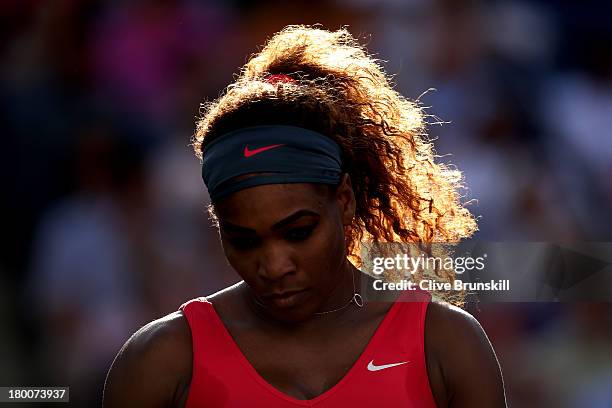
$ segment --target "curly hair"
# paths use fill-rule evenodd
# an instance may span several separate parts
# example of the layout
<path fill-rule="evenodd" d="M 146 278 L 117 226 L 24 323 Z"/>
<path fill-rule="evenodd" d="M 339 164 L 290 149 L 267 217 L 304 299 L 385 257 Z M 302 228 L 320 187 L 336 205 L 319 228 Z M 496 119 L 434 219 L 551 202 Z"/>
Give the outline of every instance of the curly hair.
<path fill-rule="evenodd" d="M 192 143 L 197 156 L 201 159 L 204 147 L 218 136 L 241 127 L 269 124 L 300 126 L 326 135 L 338 143 L 342 150 L 343 171 L 349 173 L 356 201 L 355 222 L 345 230 L 349 260 L 359 265 L 363 264 L 360 254 L 362 242 L 453 243 L 470 236 L 478 229 L 475 218 L 460 201 L 459 189 L 464 189 L 462 173 L 436 161 L 432 143 L 427 140 L 424 110 L 418 103 L 407 99 L 394 90 L 390 79 L 381 66 L 345 28 L 330 32 L 315 26 L 295 25 L 286 27 L 269 39 L 261 51 L 251 57 L 235 80 L 218 99 L 204 104 Z M 268 82 L 265 77 L 276 74 L 289 75 L 294 81 Z M 447 280 L 454 280 L 454 272 L 445 271 Z M 217 225 L 212 203 L 208 210 Z"/>

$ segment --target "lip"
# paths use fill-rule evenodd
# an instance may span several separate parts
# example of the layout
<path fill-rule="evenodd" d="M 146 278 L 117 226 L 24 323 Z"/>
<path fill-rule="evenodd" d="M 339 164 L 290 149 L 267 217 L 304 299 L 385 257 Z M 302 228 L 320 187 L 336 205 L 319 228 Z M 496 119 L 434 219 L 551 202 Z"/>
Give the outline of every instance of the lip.
<path fill-rule="evenodd" d="M 265 299 L 271 299 L 289 297 L 295 294 L 305 291 L 307 289 L 301 289 L 297 290 L 292 290 L 281 292 L 271 293 L 260 296 Z"/>
<path fill-rule="evenodd" d="M 293 306 L 299 303 L 307 295 L 308 289 L 302 289 L 300 290 L 295 290 L 282 292 L 278 293 L 274 293 L 262 296 L 262 298 L 278 307 L 284 308 Z"/>

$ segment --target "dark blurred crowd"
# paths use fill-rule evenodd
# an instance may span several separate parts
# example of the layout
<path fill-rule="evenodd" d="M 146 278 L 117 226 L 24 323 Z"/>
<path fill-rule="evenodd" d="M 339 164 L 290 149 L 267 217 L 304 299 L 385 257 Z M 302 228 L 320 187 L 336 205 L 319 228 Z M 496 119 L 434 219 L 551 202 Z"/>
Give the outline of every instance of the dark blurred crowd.
<path fill-rule="evenodd" d="M 144 323 L 176 310 L 184 300 L 211 293 L 239 279 L 226 262 L 206 212 L 208 197 L 200 175 L 200 164 L 189 145 L 201 102 L 216 98 L 245 61 L 272 34 L 288 24 L 319 23 L 332 30 L 346 25 L 383 63 L 401 93 L 427 107 L 429 132 L 441 161 L 457 167 L 465 176 L 464 200 L 479 218 L 477 239 L 527 241 L 611 241 L 612 234 L 612 8 L 605 2 L 422 0 L 333 0 L 319 2 L 158 0 L 146 1 L 9 0 L 0 4 L 0 117 L 3 123 L 2 172 L 5 192 L 1 204 L 4 217 L 0 266 L 0 385 L 71 385 L 71 401 L 86 407 L 99 404 L 105 372 L 122 343 Z M 501 361 L 511 407 L 612 407 L 612 307 L 608 304 L 498 304 L 472 311 L 487 330 Z"/>

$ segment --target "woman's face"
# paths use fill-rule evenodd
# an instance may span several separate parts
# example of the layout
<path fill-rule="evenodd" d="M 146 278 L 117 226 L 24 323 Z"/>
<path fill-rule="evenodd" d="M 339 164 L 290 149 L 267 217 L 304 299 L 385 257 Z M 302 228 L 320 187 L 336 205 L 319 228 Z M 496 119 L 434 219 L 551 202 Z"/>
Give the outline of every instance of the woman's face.
<path fill-rule="evenodd" d="M 279 320 L 288 321 L 298 321 L 306 319 L 318 310 L 327 310 L 325 306 L 338 307 L 338 300 L 332 297 L 339 289 L 346 268 L 350 266 L 346 258 L 344 227 L 352 222 L 355 209 L 355 202 L 348 175 L 346 175 L 336 192 L 319 185 L 305 183 L 293 184 L 274 184 L 251 187 L 237 192 L 223 199 L 215 206 L 220 228 L 220 235 L 225 254 L 230 264 L 248 285 L 258 301 L 264 304 L 268 313 Z"/>

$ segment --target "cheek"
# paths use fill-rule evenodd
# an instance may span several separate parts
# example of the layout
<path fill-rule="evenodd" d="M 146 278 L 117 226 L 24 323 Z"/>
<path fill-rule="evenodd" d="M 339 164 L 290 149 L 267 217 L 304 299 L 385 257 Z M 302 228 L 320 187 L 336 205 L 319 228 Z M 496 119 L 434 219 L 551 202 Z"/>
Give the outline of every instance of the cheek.
<path fill-rule="evenodd" d="M 249 257 L 244 255 L 241 251 L 237 251 L 232 248 L 232 246 L 225 242 L 225 240 L 221 239 L 222 248 L 225 256 L 227 260 L 230 265 L 240 276 L 244 278 L 249 275 L 250 267 L 249 269 L 248 265 L 253 262 L 249 260 Z"/>
<path fill-rule="evenodd" d="M 331 278 L 336 275 L 335 273 L 341 265 L 344 259 L 344 230 L 335 226 L 328 226 L 325 231 L 321 232 L 309 247 L 308 254 L 304 254 L 303 258 L 307 269 L 318 275 L 326 275 L 321 277 L 326 280 L 333 280 L 327 278 Z"/>

